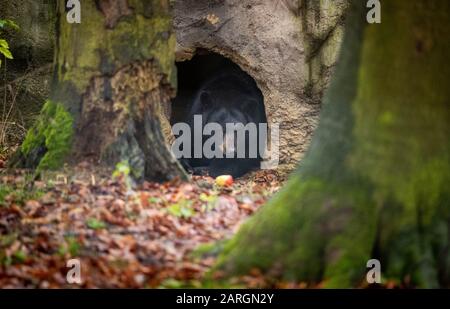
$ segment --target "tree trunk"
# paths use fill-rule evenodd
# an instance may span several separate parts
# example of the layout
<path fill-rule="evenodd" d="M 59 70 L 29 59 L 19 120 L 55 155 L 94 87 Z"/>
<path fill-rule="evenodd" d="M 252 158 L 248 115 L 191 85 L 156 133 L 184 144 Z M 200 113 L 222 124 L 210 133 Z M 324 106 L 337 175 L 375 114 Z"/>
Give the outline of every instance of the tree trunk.
<path fill-rule="evenodd" d="M 46 103 L 36 124 L 29 132 L 21 148 L 20 163 L 27 167 L 35 167 L 39 169 L 58 168 L 65 162 L 74 163 L 87 160 L 111 166 L 120 161 L 128 161 L 134 176 L 140 179 L 167 180 L 178 176 L 184 178 L 185 174 L 165 144 L 160 125 L 168 127 L 168 120 L 163 114 L 170 103 L 170 98 L 175 94 L 176 76 L 174 64 L 175 37 L 172 32 L 168 1 L 120 0 L 95 0 L 81 1 L 81 24 L 71 24 L 66 21 L 66 1 L 60 0 L 58 6 L 57 45 L 55 59 L 54 77 L 50 99 Z"/>
<path fill-rule="evenodd" d="M 250 220 L 226 246 L 218 265 L 232 274 L 244 273 L 255 267 L 280 275 L 287 279 L 323 282 L 329 287 L 346 287 L 360 284 L 367 270 L 366 263 L 370 258 L 380 259 L 383 278 L 409 282 L 420 287 L 448 286 L 450 279 L 450 216 L 449 207 L 450 189 L 449 105 L 450 89 L 448 85 L 449 68 L 447 61 L 450 49 L 447 38 L 450 30 L 450 2 L 437 0 L 382 0 L 382 24 L 367 25 L 365 1 L 355 0 L 350 8 L 343 48 L 336 72 L 325 99 L 319 126 L 307 155 L 284 189 Z"/>

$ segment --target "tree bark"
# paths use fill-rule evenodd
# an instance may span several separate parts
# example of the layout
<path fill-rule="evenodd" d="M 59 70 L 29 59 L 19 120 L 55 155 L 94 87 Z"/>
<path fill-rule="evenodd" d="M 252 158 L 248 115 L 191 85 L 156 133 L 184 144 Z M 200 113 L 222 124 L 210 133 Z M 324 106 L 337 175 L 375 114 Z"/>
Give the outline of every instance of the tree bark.
<path fill-rule="evenodd" d="M 233 274 L 245 273 L 255 267 L 280 275 L 286 279 L 322 282 L 329 287 L 346 287 L 361 284 L 367 270 L 366 263 L 370 258 L 380 259 L 383 278 L 407 282 L 422 287 L 448 286 L 450 282 L 450 213 L 449 209 L 450 151 L 449 136 L 450 130 L 448 77 L 450 69 L 446 64 L 450 49 L 447 38 L 450 28 L 450 2 L 437 0 L 382 0 L 382 24 L 367 25 L 365 1 L 355 0 L 350 7 L 343 48 L 335 75 L 324 100 L 320 123 L 308 153 L 284 189 L 280 192 L 251 219 L 226 246 L 217 266 Z"/>
<path fill-rule="evenodd" d="M 41 169 L 60 167 L 65 162 L 74 164 L 86 160 L 111 166 L 120 161 L 127 161 L 135 178 L 164 181 L 177 177 L 185 178 L 184 172 L 166 145 L 160 126 L 168 127 L 168 119 L 163 115 L 176 89 L 176 73 L 174 65 L 175 36 L 172 32 L 168 1 L 122 0 L 118 1 L 102 0 L 81 1 L 81 24 L 71 24 L 66 21 L 66 1 L 60 0 L 58 4 L 58 19 L 54 77 L 50 98 L 46 103 L 36 124 L 30 131 L 21 149 L 20 162 L 23 166 Z"/>

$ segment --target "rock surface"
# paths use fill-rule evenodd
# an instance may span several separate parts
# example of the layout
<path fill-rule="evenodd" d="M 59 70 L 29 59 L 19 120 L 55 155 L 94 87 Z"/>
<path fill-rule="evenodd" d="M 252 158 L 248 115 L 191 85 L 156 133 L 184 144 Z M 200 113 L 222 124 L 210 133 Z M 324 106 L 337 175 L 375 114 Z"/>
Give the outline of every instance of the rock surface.
<path fill-rule="evenodd" d="M 264 95 L 266 111 L 270 127 L 277 123 L 280 125 L 280 171 L 292 171 L 307 148 L 313 131 L 317 123 L 320 106 L 320 98 L 327 84 L 339 50 L 342 35 L 343 17 L 347 4 L 347 0 L 329 1 L 306 0 L 308 1 L 222 0 L 211 1 L 203 0 L 173 0 L 174 25 L 177 38 L 177 61 L 187 61 L 195 55 L 197 50 L 207 50 L 218 53 L 232 60 L 253 77 Z"/>

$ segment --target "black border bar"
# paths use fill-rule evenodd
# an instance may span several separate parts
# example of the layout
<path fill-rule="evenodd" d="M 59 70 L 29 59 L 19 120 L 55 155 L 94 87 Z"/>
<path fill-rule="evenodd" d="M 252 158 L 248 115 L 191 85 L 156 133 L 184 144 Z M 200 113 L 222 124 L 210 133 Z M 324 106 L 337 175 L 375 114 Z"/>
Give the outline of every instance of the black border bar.
<path fill-rule="evenodd" d="M 170 306 L 170 308 L 222 308 L 230 306 L 259 307 L 277 307 L 316 308 L 320 306 L 359 306 L 360 308 L 378 306 L 398 306 L 402 309 L 405 305 L 426 306 L 441 303 L 449 303 L 450 299 L 449 290 L 391 290 L 377 289 L 355 290 L 236 290 L 198 289 L 194 290 L 184 289 L 167 290 L 163 289 L 145 290 L 99 290 L 0 290 L 0 305 L 1 309 L 12 308 L 26 308 L 25 306 L 52 308 L 80 308 L 91 307 L 104 308 L 108 306 L 119 307 L 123 309 L 136 308 L 161 308 L 161 306 Z M 205 307 L 204 297 L 209 297 L 208 305 Z M 263 298 L 263 294 L 273 295 L 270 304 L 268 295 Z M 185 303 L 195 300 L 195 304 Z M 179 303 L 181 299 L 184 303 Z"/>

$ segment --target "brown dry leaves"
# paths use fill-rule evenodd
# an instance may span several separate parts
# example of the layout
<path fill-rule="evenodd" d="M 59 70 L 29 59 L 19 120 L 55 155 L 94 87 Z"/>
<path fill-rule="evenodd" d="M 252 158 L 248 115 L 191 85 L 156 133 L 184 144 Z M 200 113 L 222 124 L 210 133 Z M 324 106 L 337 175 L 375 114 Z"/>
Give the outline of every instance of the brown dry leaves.
<path fill-rule="evenodd" d="M 104 177 L 91 181 L 68 180 L 61 176 L 52 184 L 34 181 L 34 187 L 43 191 L 43 195 L 36 199 L 23 201 L 14 195 L 7 196 L 4 205 L 0 207 L 0 287 L 34 287 L 49 288 L 70 287 L 66 282 L 67 260 L 76 258 L 80 260 L 84 288 L 100 287 L 107 288 L 125 287 L 129 288 L 158 287 L 165 279 L 188 280 L 199 280 L 215 261 L 211 256 L 193 260 L 189 254 L 199 245 L 213 242 L 230 237 L 244 220 L 258 209 L 280 186 L 279 178 L 275 172 L 263 171 L 237 181 L 232 187 L 225 189 L 215 188 L 213 179 L 206 177 L 194 177 L 191 183 L 172 182 L 163 184 L 145 183 L 131 189 L 123 182 Z M 24 181 L 19 174 L 2 176 L 1 185 Z"/>

